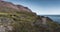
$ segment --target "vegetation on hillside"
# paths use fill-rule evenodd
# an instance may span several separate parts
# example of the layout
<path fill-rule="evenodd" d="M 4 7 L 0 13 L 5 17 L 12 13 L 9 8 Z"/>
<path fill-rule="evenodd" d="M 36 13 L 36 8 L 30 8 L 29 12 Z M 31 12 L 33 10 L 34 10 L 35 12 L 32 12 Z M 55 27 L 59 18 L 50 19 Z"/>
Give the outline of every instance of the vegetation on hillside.
<path fill-rule="evenodd" d="M 60 32 L 60 24 L 57 23 L 52 20 L 48 17 L 41 16 L 36 14 L 36 13 L 24 11 L 20 11 L 20 10 L 13 9 L 9 7 L 4 6 L 0 6 L 0 29 L 1 31 L 0 32 Z M 46 24 L 43 24 L 43 22 L 44 22 L 42 18 L 46 18 Z"/>
<path fill-rule="evenodd" d="M 4 12 L 0 12 L 0 17 L 7 18 L 7 19 L 9 18 L 9 19 L 13 19 L 8 21 L 8 23 L 10 23 L 9 21 L 12 21 L 10 25 L 13 27 L 13 30 L 11 32 L 59 32 L 60 31 L 60 25 L 58 23 L 56 23 L 47 19 L 47 22 L 46 25 L 42 24 L 43 21 L 41 19 L 42 17 L 41 16 L 38 16 L 36 14 L 30 14 L 30 13 L 26 12 L 23 13 L 22 11 L 21 13 L 14 12 L 12 13 L 10 12 L 10 13 L 7 13 L 6 12 L 4 13 Z M 3 23 L 3 25 L 5 24 Z M 3 19 L 4 20 L 4 19 Z M 6 21 L 5 21 L 6 22 Z M 6 24 L 7 24 L 7 23 Z"/>

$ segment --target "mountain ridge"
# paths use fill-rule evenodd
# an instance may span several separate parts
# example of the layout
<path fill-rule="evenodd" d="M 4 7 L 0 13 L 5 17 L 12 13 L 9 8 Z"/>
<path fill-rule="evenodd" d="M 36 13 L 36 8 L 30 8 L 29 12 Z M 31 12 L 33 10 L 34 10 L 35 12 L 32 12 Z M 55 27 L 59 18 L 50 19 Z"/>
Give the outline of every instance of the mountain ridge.
<path fill-rule="evenodd" d="M 30 9 L 21 5 L 16 5 L 10 2 L 2 1 L 0 1 L 0 7 L 3 7 L 1 6 L 6 7 L 18 10 L 19 11 L 21 11 L 32 12 Z"/>

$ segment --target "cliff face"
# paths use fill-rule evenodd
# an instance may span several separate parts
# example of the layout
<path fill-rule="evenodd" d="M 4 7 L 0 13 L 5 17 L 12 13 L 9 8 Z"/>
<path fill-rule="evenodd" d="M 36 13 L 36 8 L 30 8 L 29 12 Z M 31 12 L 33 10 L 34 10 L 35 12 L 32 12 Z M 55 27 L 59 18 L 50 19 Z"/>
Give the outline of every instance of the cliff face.
<path fill-rule="evenodd" d="M 36 13 L 34 13 L 28 8 L 21 5 L 15 5 L 9 2 L 4 1 L 0 1 L 0 32 L 56 32 L 60 31 L 60 25 L 58 23 L 52 22 L 54 21 L 50 19 L 50 18 L 42 16 L 38 15 L 40 16 L 36 15 Z"/>

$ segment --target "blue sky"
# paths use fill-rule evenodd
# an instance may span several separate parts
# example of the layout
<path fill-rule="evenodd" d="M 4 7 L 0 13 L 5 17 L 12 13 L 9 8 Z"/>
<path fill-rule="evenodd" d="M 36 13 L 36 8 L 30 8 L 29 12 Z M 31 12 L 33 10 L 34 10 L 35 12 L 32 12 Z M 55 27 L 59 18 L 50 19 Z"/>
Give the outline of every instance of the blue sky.
<path fill-rule="evenodd" d="M 6 0 L 4 1 L 12 2 L 12 3 L 21 5 L 25 6 L 29 8 L 34 12 L 35 12 L 39 15 L 60 15 L 60 0 Z"/>

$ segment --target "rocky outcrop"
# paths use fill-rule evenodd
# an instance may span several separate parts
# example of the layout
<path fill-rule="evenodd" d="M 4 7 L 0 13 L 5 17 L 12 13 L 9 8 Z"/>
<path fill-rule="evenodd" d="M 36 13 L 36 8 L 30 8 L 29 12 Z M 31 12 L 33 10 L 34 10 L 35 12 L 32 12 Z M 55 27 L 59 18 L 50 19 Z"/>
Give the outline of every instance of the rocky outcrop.
<path fill-rule="evenodd" d="M 7 32 L 11 31 L 12 32 L 13 27 L 11 25 L 13 22 L 13 20 L 6 17 L 0 17 L 0 32 Z"/>

